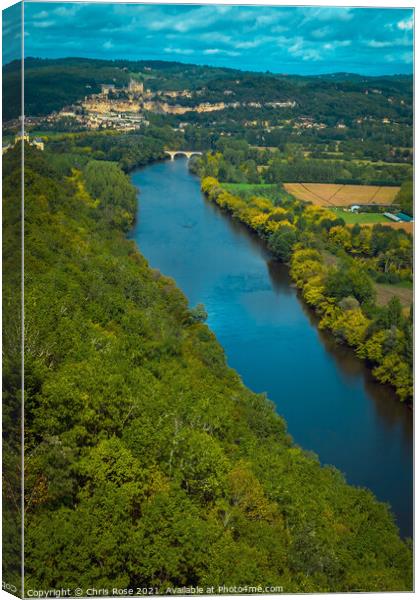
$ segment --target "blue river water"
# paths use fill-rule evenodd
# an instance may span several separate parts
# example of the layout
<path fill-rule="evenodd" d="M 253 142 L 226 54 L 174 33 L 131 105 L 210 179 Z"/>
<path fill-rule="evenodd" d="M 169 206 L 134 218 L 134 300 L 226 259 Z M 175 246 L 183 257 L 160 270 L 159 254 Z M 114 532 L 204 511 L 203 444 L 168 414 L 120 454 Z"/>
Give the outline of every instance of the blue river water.
<path fill-rule="evenodd" d="M 197 178 L 189 173 L 186 159 L 156 163 L 132 173 L 132 181 L 140 190 L 137 221 L 131 235 L 152 267 L 173 278 L 186 295 L 191 306 L 204 302 L 208 315 L 208 323 L 226 352 L 228 364 L 240 374 L 245 384 L 256 392 L 266 392 L 286 421 L 290 433 L 299 445 L 318 454 L 322 463 L 334 465 L 344 473 L 348 482 L 371 489 L 379 499 L 390 504 L 402 536 L 412 536 L 413 512 L 412 411 L 398 401 L 392 390 L 376 382 L 366 367 L 347 347 L 338 345 L 331 336 L 318 330 L 316 318 L 301 300 L 288 274 L 287 268 L 273 259 L 262 243 L 246 229 L 204 198 Z"/>

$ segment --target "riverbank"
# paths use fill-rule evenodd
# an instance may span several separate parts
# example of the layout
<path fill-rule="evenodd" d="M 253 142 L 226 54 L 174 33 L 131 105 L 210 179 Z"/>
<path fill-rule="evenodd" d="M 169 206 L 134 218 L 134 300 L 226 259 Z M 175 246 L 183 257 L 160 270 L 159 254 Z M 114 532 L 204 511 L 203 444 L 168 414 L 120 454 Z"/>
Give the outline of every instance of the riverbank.
<path fill-rule="evenodd" d="M 400 539 L 388 507 L 376 500 L 371 492 L 347 485 L 336 468 L 321 467 L 317 458 L 293 444 L 283 422 L 265 396 L 246 388 L 237 373 L 226 365 L 225 353 L 208 326 L 193 319 L 185 297 L 172 280 L 151 268 L 133 242 L 125 238 L 127 224 L 135 217 L 132 199 L 125 196 L 127 179 L 112 167 L 104 178 L 92 172 L 74 171 L 71 179 L 55 170 L 46 157 L 27 152 L 25 163 L 32 176 L 26 191 L 26 273 L 25 304 L 28 339 L 25 376 L 27 382 L 25 443 L 28 462 L 25 470 L 27 495 L 25 535 L 26 585 L 37 590 L 71 586 L 76 579 L 80 586 L 152 587 L 162 594 L 167 588 L 188 585 L 277 585 L 289 592 L 412 590 L 411 547 Z M 19 161 L 12 154 L 6 165 L 5 197 L 12 200 Z M 5 202 L 5 226 L 14 227 L 14 202 Z M 174 216 L 166 194 L 167 216 Z M 142 202 L 146 204 L 147 186 L 143 187 Z"/>
<path fill-rule="evenodd" d="M 384 310 L 374 305 L 374 288 L 362 264 L 344 256 L 338 245 L 338 255 L 333 266 L 328 263 L 321 241 L 321 234 L 313 233 L 325 220 L 330 228 L 327 241 L 330 245 L 345 243 L 350 235 L 346 229 L 340 226 L 335 226 L 327 210 L 318 207 L 308 206 L 276 206 L 267 198 L 257 197 L 247 201 L 222 188 L 216 179 L 207 177 L 202 180 L 202 190 L 208 198 L 259 235 L 278 258 L 291 264 L 291 275 L 307 303 L 315 309 L 320 318 L 319 328 L 329 330 L 340 340 L 354 349 L 358 357 L 364 359 L 372 370 L 373 375 L 382 383 L 393 385 L 400 399 L 410 403 L 412 398 L 412 372 L 408 361 L 412 351 L 412 319 L 404 316 L 397 299 L 392 299 Z"/>
<path fill-rule="evenodd" d="M 316 452 L 323 464 L 333 464 L 344 473 L 348 482 L 371 489 L 377 497 L 390 504 L 403 536 L 412 536 L 412 415 L 389 388 L 376 382 L 370 371 L 346 344 L 337 345 L 331 334 L 317 328 L 318 319 L 295 288 L 285 265 L 273 258 L 262 238 L 201 195 L 199 179 L 188 172 L 186 160 L 180 159 L 147 166 L 132 175 L 132 182 L 140 191 L 138 218 L 130 237 L 135 240 L 152 267 L 173 278 L 186 295 L 191 307 L 203 302 L 208 314 L 207 323 L 224 349 L 228 364 L 238 372 L 246 385 L 256 392 L 266 393 L 288 424 L 288 429 L 296 442 L 307 450 Z"/>

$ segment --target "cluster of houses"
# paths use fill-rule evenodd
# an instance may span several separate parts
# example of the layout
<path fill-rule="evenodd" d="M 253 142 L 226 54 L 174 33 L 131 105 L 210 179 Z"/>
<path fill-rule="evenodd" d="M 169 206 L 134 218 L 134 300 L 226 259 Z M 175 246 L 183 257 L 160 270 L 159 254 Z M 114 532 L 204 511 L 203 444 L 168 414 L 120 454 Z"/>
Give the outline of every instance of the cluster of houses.
<path fill-rule="evenodd" d="M 119 87 L 114 83 L 105 83 L 101 84 L 99 93 L 86 95 L 84 99 L 47 116 L 43 120 L 54 127 L 64 120 L 86 129 L 113 129 L 123 131 L 134 131 L 149 125 L 147 113 L 175 115 L 183 115 L 189 113 L 204 113 L 243 108 L 256 109 L 269 108 L 281 111 L 297 107 L 297 102 L 292 99 L 275 99 L 268 101 L 248 101 L 240 102 L 226 97 L 233 95 L 234 91 L 229 89 L 223 90 L 227 100 L 215 101 L 201 101 L 201 97 L 209 91 L 205 88 L 192 91 L 187 89 L 177 90 L 156 90 L 146 89 L 143 82 L 131 78 L 126 86 Z M 257 119 L 253 116 L 242 123 L 246 127 L 261 127 L 268 132 L 289 126 L 296 130 L 297 135 L 301 135 L 307 130 L 321 130 L 327 128 L 326 124 L 310 116 L 302 115 L 294 119 L 278 120 Z M 345 130 L 347 125 L 340 120 L 334 127 Z M 357 123 L 361 123 L 370 117 L 357 119 Z M 385 117 L 381 122 L 390 123 L 389 119 Z M 188 123 L 182 123 L 179 128 L 183 129 Z M 368 93 L 377 93 L 374 89 Z M 30 141 L 35 146 L 35 140 Z"/>
<path fill-rule="evenodd" d="M 28 134 L 26 133 L 16 135 L 13 143 L 5 144 L 2 148 L 2 154 L 5 154 L 9 149 L 13 147 L 20 142 L 25 142 L 32 146 L 37 148 L 39 150 L 44 151 L 44 143 L 42 139 L 37 137 L 31 139 Z"/>
<path fill-rule="evenodd" d="M 293 125 L 293 129 L 324 129 L 328 126 L 322 122 L 318 122 L 313 118 L 309 116 L 300 116 L 297 120 Z M 340 128 L 341 123 L 337 123 L 337 128 Z"/>
<path fill-rule="evenodd" d="M 97 129 L 102 128 L 129 131 L 138 129 L 143 125 L 148 125 L 148 121 L 146 120 L 142 111 L 145 95 L 151 95 L 150 89 L 145 92 L 142 82 L 131 79 L 127 87 L 119 88 L 113 83 L 107 84 L 101 84 L 101 89 L 99 93 L 86 96 L 83 100 L 70 106 L 66 106 L 62 110 L 47 117 L 47 122 L 54 122 L 64 119 L 71 119 L 88 129 Z"/>
<path fill-rule="evenodd" d="M 234 101 L 228 102 L 222 101 L 214 102 L 202 101 L 185 103 L 185 99 L 190 99 L 203 94 L 206 90 L 198 90 L 194 92 L 187 90 L 152 91 L 144 88 L 144 83 L 131 79 L 127 87 L 117 87 L 115 83 L 103 84 L 99 93 L 87 95 L 83 100 L 54 113 L 47 117 L 47 122 L 53 123 L 66 118 L 71 119 L 88 129 L 113 128 L 126 131 L 138 129 L 143 125 L 149 124 L 145 115 L 148 112 L 159 114 L 182 115 L 190 112 L 201 113 L 220 111 L 229 108 L 234 109 L 247 107 L 252 108 L 260 108 L 265 107 L 279 109 L 292 108 L 296 106 L 296 100 L 275 100 L 267 102 L 242 102 Z M 233 92 L 226 89 L 226 95 Z"/>

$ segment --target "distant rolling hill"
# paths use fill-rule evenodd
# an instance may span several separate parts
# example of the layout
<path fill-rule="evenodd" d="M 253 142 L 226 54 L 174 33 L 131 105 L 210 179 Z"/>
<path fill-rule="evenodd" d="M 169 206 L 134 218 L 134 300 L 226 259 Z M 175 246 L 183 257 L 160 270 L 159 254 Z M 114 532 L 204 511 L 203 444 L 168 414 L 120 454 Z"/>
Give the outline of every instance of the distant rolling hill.
<path fill-rule="evenodd" d="M 98 91 L 100 83 L 126 84 L 133 73 L 141 77 L 151 90 L 179 90 L 183 89 L 200 90 L 200 101 L 224 101 L 229 93 L 229 100 L 242 102 L 293 99 L 297 101 L 296 114 L 303 114 L 320 118 L 326 115 L 335 115 L 340 118 L 353 118 L 358 115 L 372 115 L 378 118 L 383 116 L 411 122 L 413 77 L 407 76 L 368 77 L 349 73 L 339 73 L 322 76 L 301 76 L 246 72 L 232 69 L 165 61 L 144 61 L 106 60 L 79 58 L 47 59 L 25 58 L 25 114 L 33 116 L 46 115 Z M 3 67 L 3 117 L 5 121 L 15 118 L 20 115 L 20 62 L 14 61 Z"/>

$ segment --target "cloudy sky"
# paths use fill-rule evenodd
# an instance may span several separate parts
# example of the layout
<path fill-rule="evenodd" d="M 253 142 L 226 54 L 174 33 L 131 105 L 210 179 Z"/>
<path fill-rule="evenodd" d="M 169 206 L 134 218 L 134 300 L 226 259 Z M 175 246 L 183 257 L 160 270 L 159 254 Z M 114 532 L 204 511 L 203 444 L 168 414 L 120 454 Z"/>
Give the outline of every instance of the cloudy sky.
<path fill-rule="evenodd" d="M 75 56 L 109 58 L 179 60 L 185 62 L 285 73 L 311 74 L 343 71 L 372 74 L 412 73 L 413 11 L 409 9 L 302 7 L 235 6 L 219 5 L 156 5 L 65 3 L 45 3 L 31 2 L 25 4 L 25 56 L 56 57 Z"/>

